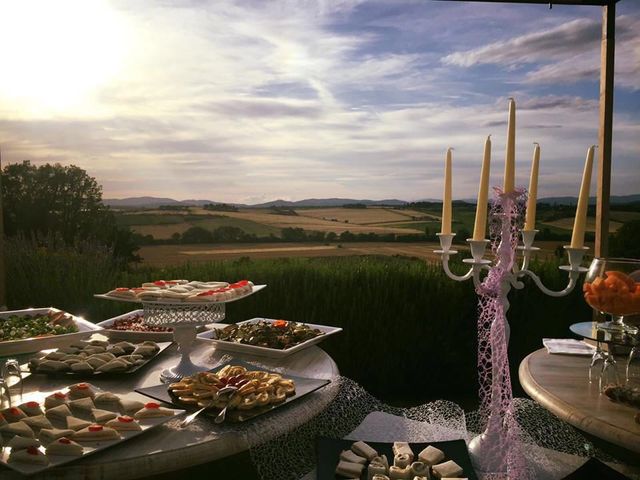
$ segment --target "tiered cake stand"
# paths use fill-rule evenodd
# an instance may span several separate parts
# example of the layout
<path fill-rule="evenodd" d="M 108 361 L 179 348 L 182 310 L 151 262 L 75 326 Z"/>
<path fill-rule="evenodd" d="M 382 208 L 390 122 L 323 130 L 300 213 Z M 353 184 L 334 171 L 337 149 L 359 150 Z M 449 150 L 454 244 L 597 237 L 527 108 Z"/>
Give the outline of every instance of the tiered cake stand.
<path fill-rule="evenodd" d="M 161 374 L 161 380 L 166 383 L 175 382 L 184 377 L 207 369 L 207 367 L 195 364 L 190 357 L 197 334 L 197 328 L 206 325 L 223 321 L 226 313 L 226 304 L 243 299 L 263 289 L 267 285 L 254 285 L 251 293 L 222 302 L 205 302 L 195 303 L 181 302 L 132 300 L 99 294 L 94 297 L 111 300 L 142 303 L 144 320 L 146 324 L 173 328 L 174 340 L 178 345 L 181 356 L 179 363 L 173 367 L 165 369 Z"/>

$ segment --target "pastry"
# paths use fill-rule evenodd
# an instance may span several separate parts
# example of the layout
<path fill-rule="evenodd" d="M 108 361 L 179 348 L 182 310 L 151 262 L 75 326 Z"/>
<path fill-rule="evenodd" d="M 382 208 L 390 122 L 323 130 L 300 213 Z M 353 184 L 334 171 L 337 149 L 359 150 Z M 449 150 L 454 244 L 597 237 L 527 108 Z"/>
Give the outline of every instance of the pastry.
<path fill-rule="evenodd" d="M 406 453 L 399 453 L 394 456 L 394 466 L 401 468 L 405 468 L 410 465 L 411 461 L 410 456 Z"/>
<path fill-rule="evenodd" d="M 29 447 L 26 449 L 16 450 L 12 450 L 9 459 L 9 461 L 21 462 L 22 463 L 40 464 L 45 465 L 49 463 L 49 458 L 36 447 Z"/>
<path fill-rule="evenodd" d="M 149 357 L 153 356 L 157 352 L 156 348 L 155 348 L 151 346 L 142 345 L 137 347 L 136 348 L 133 353 L 135 355 L 141 355 L 144 357 Z"/>
<path fill-rule="evenodd" d="M 141 409 L 145 406 L 144 402 L 136 400 L 124 398 L 120 398 L 120 405 L 123 412 L 131 414 L 135 413 Z"/>
<path fill-rule="evenodd" d="M 42 429 L 53 428 L 51 423 L 44 414 L 36 416 L 24 418 L 22 421 L 31 427 L 35 431 Z"/>
<path fill-rule="evenodd" d="M 144 407 L 136 412 L 134 416 L 137 419 L 152 418 L 168 416 L 174 416 L 174 411 L 170 409 L 162 407 L 157 403 L 153 402 L 149 402 L 144 405 Z"/>
<path fill-rule="evenodd" d="M 42 372 L 64 372 L 69 370 L 69 365 L 61 361 L 51 360 L 44 360 L 38 363 L 38 370 Z"/>
<path fill-rule="evenodd" d="M 5 409 L 1 412 L 5 419 L 9 423 L 18 421 L 27 416 L 25 412 L 21 409 L 17 407 L 11 407 Z"/>
<path fill-rule="evenodd" d="M 4 434 L 12 435 L 16 435 L 24 437 L 33 438 L 35 437 L 34 431 L 27 424 L 22 421 L 18 421 L 16 422 L 7 424 L 1 427 L 0 428 L 0 432 Z"/>
<path fill-rule="evenodd" d="M 93 354 L 88 357 L 88 359 L 95 358 L 99 359 L 105 362 L 108 362 L 115 359 L 117 357 L 113 354 L 108 352 L 103 352 L 105 353 L 99 353 Z"/>
<path fill-rule="evenodd" d="M 140 425 L 134 418 L 124 415 L 126 416 L 119 416 L 113 420 L 109 420 L 105 425 L 118 431 L 138 431 L 142 430 Z"/>
<path fill-rule="evenodd" d="M 72 346 L 65 346 L 67 347 L 62 347 L 57 350 L 58 353 L 67 354 L 75 354 L 79 352 L 81 350 L 76 347 Z"/>
<path fill-rule="evenodd" d="M 87 414 L 89 414 L 95 407 L 93 400 L 88 397 L 70 401 L 67 405 L 75 411 Z"/>
<path fill-rule="evenodd" d="M 116 395 L 110 392 L 103 392 L 97 394 L 94 398 L 94 403 L 97 408 L 113 411 L 119 411 L 120 402 L 120 398 Z"/>
<path fill-rule="evenodd" d="M 437 464 L 441 462 L 445 459 L 445 454 L 440 450 L 430 445 L 429 445 L 419 453 L 418 458 L 419 460 L 428 466 L 432 466 Z"/>
<path fill-rule="evenodd" d="M 78 383 L 69 387 L 69 398 L 74 399 L 78 399 L 88 397 L 94 398 L 95 394 L 94 388 L 88 383 Z"/>
<path fill-rule="evenodd" d="M 8 423 L 6 419 L 2 413 L 0 413 L 0 426 L 6 425 Z"/>
<path fill-rule="evenodd" d="M 65 404 L 68 400 L 68 395 L 62 392 L 55 392 L 45 398 L 45 404 L 44 402 L 45 409 L 49 409 L 61 405 Z"/>
<path fill-rule="evenodd" d="M 42 360 L 62 360 L 66 355 L 66 354 L 60 351 L 54 351 L 47 354 L 43 357 L 42 356 Z"/>
<path fill-rule="evenodd" d="M 383 454 L 383 455 L 375 457 L 370 462 L 374 464 L 383 465 L 387 471 L 389 467 L 389 464 L 386 455 Z"/>
<path fill-rule="evenodd" d="M 406 454 L 409 459 L 408 463 L 410 464 L 414 459 L 414 454 L 411 448 L 407 442 L 394 442 L 392 449 L 394 457 L 399 454 Z"/>
<path fill-rule="evenodd" d="M 72 436 L 75 432 L 70 429 L 62 429 L 53 428 L 49 429 L 42 429 L 39 434 L 40 441 L 44 444 L 48 444 L 54 441 L 59 438 Z"/>
<path fill-rule="evenodd" d="M 61 405 L 48 409 L 45 414 L 48 419 L 53 421 L 54 420 L 63 420 L 67 417 L 73 415 L 66 404 Z"/>
<path fill-rule="evenodd" d="M 434 476 L 439 479 L 446 478 L 453 478 L 460 477 L 463 473 L 463 469 L 457 464 L 454 461 L 451 460 L 432 466 L 432 471 Z"/>
<path fill-rule="evenodd" d="M 367 463 L 367 459 L 359 456 L 354 453 L 354 452 L 350 450 L 346 450 L 341 452 L 340 456 L 340 460 L 343 460 L 352 463 L 356 463 L 365 464 Z"/>
<path fill-rule="evenodd" d="M 337 466 L 335 473 L 342 476 L 350 478 L 360 478 L 361 475 L 365 467 L 364 464 L 347 462 L 343 460 L 340 460 Z"/>
<path fill-rule="evenodd" d="M 96 422 L 102 424 L 108 421 L 117 417 L 116 413 L 110 411 L 98 409 L 92 409 L 92 415 Z"/>
<path fill-rule="evenodd" d="M 19 408 L 28 416 L 38 416 L 44 413 L 39 403 L 35 401 L 30 401 L 19 405 L 18 409 Z"/>
<path fill-rule="evenodd" d="M 71 371 L 75 373 L 91 373 L 95 370 L 94 369 L 88 362 L 84 361 L 80 361 L 76 363 L 75 363 L 70 366 Z"/>
<path fill-rule="evenodd" d="M 429 472 L 429 466 L 424 463 L 420 461 L 416 461 L 411 464 L 410 469 L 411 467 L 411 472 L 413 476 L 428 476 Z"/>
<path fill-rule="evenodd" d="M 126 352 L 121 348 L 116 346 L 112 346 L 111 348 L 107 350 L 107 353 L 110 353 L 116 356 L 117 357 L 119 357 L 125 354 Z"/>
<path fill-rule="evenodd" d="M 389 478 L 392 480 L 412 480 L 411 469 L 412 468 L 408 467 L 402 468 L 394 466 L 390 466 L 389 471 Z"/>
<path fill-rule="evenodd" d="M 372 479 L 375 475 L 386 475 L 387 471 L 387 470 L 384 465 L 375 463 L 369 463 L 367 471 L 368 479 Z"/>
<path fill-rule="evenodd" d="M 118 347 L 122 349 L 126 354 L 128 354 L 132 353 L 135 349 L 135 345 L 129 342 L 123 341 L 122 341 L 113 345 L 114 347 Z"/>
<path fill-rule="evenodd" d="M 94 346 L 104 347 L 105 348 L 109 346 L 109 342 L 106 340 L 92 339 L 89 341 L 89 345 Z"/>
<path fill-rule="evenodd" d="M 371 447 L 363 441 L 358 441 L 351 446 L 351 450 L 357 455 L 366 458 L 370 461 L 379 454 Z"/>
<path fill-rule="evenodd" d="M 37 439 L 29 437 L 24 437 L 16 435 L 8 442 L 6 446 L 10 447 L 13 449 L 25 449 L 29 447 L 39 447 L 41 444 Z"/>
<path fill-rule="evenodd" d="M 129 367 L 126 363 L 118 359 L 114 359 L 97 368 L 96 371 L 105 372 L 113 372 L 124 371 Z"/>
<path fill-rule="evenodd" d="M 111 428 L 100 425 L 93 424 L 75 433 L 73 437 L 76 440 L 86 442 L 118 440 L 120 437 L 117 431 Z"/>
<path fill-rule="evenodd" d="M 96 369 L 98 368 L 106 363 L 106 361 L 100 358 L 96 357 L 91 357 L 85 361 L 95 369 Z"/>
<path fill-rule="evenodd" d="M 386 475 L 381 474 L 377 474 L 373 476 L 371 480 L 390 480 L 388 476 Z"/>
<path fill-rule="evenodd" d="M 65 437 L 62 437 L 49 444 L 46 448 L 46 454 L 49 455 L 72 456 L 82 456 L 84 448 L 79 444 Z"/>
<path fill-rule="evenodd" d="M 85 428 L 92 424 L 93 423 L 73 416 L 69 416 L 67 417 L 66 418 L 66 422 L 67 428 L 77 431 Z"/>

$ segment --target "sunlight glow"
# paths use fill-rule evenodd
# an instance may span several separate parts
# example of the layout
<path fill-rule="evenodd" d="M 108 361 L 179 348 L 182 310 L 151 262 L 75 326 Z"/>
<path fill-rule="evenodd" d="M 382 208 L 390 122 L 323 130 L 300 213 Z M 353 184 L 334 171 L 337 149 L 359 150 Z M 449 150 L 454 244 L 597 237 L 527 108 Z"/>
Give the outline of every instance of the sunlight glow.
<path fill-rule="evenodd" d="M 0 57 L 2 64 L 0 79 L 0 98 L 4 108 L 8 108 L 15 114 L 43 115 L 62 114 L 84 109 L 99 87 L 103 86 L 121 70 L 129 37 L 127 26 L 120 16 L 104 0 L 21 0 L 0 3 L 0 16 L 2 23 L 0 30 Z"/>

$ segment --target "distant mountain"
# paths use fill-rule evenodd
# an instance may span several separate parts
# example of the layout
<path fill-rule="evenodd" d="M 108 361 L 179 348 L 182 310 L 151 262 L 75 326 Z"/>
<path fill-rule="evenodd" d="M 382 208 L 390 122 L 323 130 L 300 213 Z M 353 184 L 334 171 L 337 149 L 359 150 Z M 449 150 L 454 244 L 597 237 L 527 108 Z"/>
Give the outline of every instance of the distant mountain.
<path fill-rule="evenodd" d="M 363 204 L 369 206 L 385 205 L 396 206 L 406 205 L 408 202 L 396 199 L 375 200 L 359 199 L 331 198 L 326 199 L 307 199 L 296 201 L 276 200 L 259 204 L 250 205 L 255 208 L 284 207 L 289 207 L 293 208 L 300 207 L 340 207 L 344 205 L 355 204 Z"/>
<path fill-rule="evenodd" d="M 364 204 L 368 206 L 403 206 L 410 202 L 397 199 L 372 200 L 364 199 L 333 198 L 317 199 L 313 198 L 296 201 L 278 200 L 256 204 L 230 204 L 239 207 L 267 208 L 276 206 L 293 208 L 310 207 L 339 207 L 350 204 Z M 117 207 L 153 208 L 165 205 L 201 206 L 207 204 L 218 204 L 222 202 L 199 199 L 177 200 L 170 198 L 146 197 L 134 197 L 119 199 L 104 199 L 103 203 L 108 206 Z M 545 203 L 561 205 L 575 205 L 578 197 L 566 196 L 550 197 L 538 199 L 538 203 Z M 640 203 L 640 194 L 611 196 L 611 204 L 619 205 L 633 203 Z M 429 202 L 440 203 L 441 199 L 422 199 L 415 202 Z M 475 199 L 462 199 L 455 202 L 477 203 Z M 595 205 L 595 197 L 590 197 L 590 203 Z"/>

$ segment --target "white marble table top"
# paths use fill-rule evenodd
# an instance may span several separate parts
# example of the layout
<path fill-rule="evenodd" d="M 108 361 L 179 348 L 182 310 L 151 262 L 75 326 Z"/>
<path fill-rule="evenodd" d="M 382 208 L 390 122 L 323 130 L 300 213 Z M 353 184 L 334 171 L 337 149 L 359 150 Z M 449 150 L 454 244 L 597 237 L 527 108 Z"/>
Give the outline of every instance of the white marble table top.
<path fill-rule="evenodd" d="M 172 471 L 215 460 L 246 450 L 255 439 L 256 432 L 232 426 L 215 426 L 211 419 L 199 419 L 183 430 L 175 427 L 183 417 L 135 439 L 63 467 L 56 468 L 30 478 L 35 480 L 76 478 L 108 480 L 112 479 L 123 480 Z M 330 379 L 340 375 L 337 366 L 328 354 L 318 347 L 314 346 L 280 360 L 244 356 L 236 357 L 297 376 Z M 148 366 L 133 374 L 120 377 L 97 378 L 91 382 L 100 388 L 118 394 L 128 393 L 137 388 L 160 384 L 159 375 L 162 370 L 176 364 L 178 359 L 176 347 L 172 346 Z M 296 412 L 303 411 L 303 415 L 297 414 L 294 419 L 288 417 L 286 423 L 292 428 L 303 423 L 317 413 L 330 402 L 331 398 L 324 399 L 322 390 L 309 394 L 314 401 L 306 402 L 307 398 L 301 399 L 299 403 L 305 403 L 305 408 L 296 408 Z M 193 362 L 211 368 L 230 357 L 224 352 L 216 352 L 211 343 L 204 340 L 198 340 L 192 355 Z M 24 380 L 25 395 L 34 391 L 54 391 L 71 383 L 68 379 L 34 375 Z M 282 423 L 282 416 L 287 414 L 287 408 L 265 416 L 262 422 Z M 25 478 L 5 467 L 0 465 L 0 478 L 10 480 Z M 269 433 L 265 431 L 265 437 L 258 440 L 269 440 Z"/>

